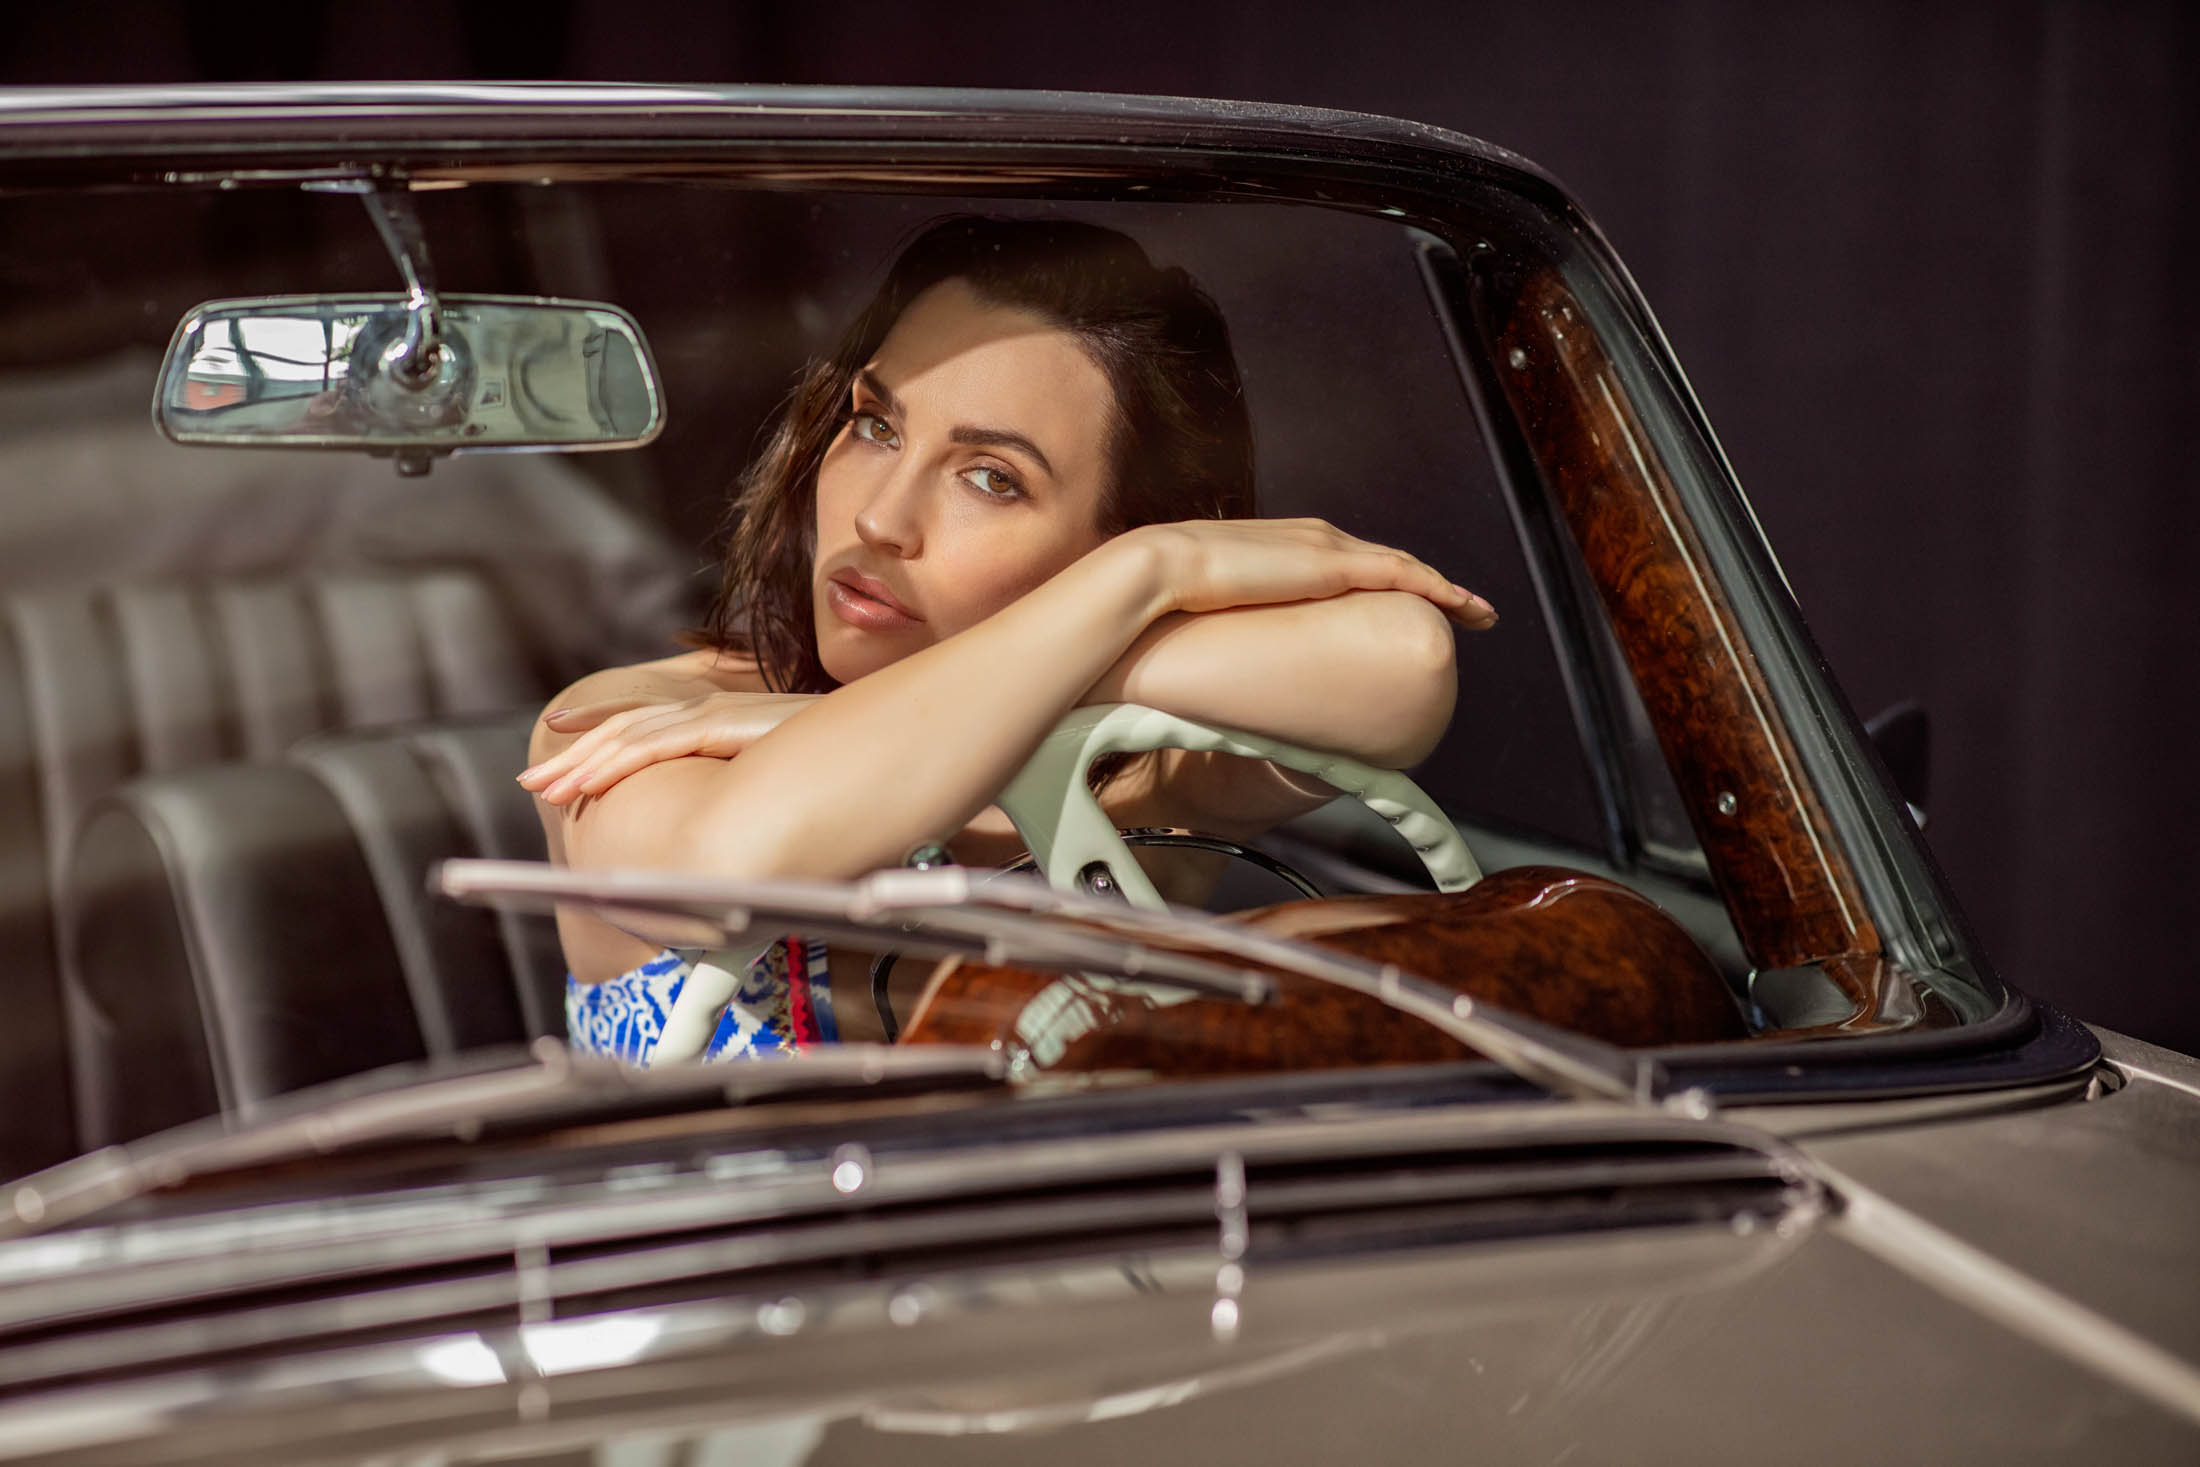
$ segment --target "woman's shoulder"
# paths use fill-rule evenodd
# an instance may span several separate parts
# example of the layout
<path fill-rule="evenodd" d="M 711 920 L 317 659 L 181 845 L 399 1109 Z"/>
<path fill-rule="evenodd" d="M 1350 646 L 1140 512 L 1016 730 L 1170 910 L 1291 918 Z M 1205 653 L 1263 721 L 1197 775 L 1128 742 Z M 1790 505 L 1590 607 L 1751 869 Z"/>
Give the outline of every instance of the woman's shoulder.
<path fill-rule="evenodd" d="M 714 691 L 764 691 L 764 683 L 754 661 L 743 654 L 703 648 L 653 660 L 595 671 L 571 683 L 548 706 L 553 709 L 629 697 L 695 696 Z"/>

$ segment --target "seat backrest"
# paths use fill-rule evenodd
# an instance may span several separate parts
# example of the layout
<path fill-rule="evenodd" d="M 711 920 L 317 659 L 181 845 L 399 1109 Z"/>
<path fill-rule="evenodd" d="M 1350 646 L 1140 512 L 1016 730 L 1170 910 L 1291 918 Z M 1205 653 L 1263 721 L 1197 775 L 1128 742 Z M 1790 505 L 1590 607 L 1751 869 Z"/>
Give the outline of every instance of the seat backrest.
<path fill-rule="evenodd" d="M 36 590 L 0 601 L 0 935 L 11 958 L 0 988 L 10 1019 L 0 1037 L 0 1176 L 18 1174 L 73 1153 L 80 1124 L 73 1111 L 67 1003 L 56 901 L 71 861 L 72 835 L 95 802 L 128 780 L 237 759 L 272 759 L 310 732 L 536 707 L 547 690 L 498 595 L 477 571 L 431 569 L 399 572 L 345 571 L 298 578 Z"/>
<path fill-rule="evenodd" d="M 429 897 L 423 878 L 434 862 L 457 855 L 542 860 L 544 844 L 529 796 L 510 777 L 523 764 L 531 715 L 376 733 L 320 736 L 299 744 L 282 763 L 235 764 L 130 782 L 94 803 L 75 842 L 64 905 L 82 1147 L 124 1141 L 218 1111 L 249 1119 L 260 1101 L 387 1064 L 562 1032 L 563 966 L 551 921 L 460 906 Z"/>

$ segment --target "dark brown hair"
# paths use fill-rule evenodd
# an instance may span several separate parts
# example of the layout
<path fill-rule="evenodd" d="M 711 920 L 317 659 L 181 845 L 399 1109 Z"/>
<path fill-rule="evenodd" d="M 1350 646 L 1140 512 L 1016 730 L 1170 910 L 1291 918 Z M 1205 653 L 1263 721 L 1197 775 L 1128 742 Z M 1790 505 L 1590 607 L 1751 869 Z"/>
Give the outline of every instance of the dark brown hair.
<path fill-rule="evenodd" d="M 778 691 L 825 692 L 836 686 L 819 659 L 811 601 L 816 478 L 825 453 L 849 415 L 851 385 L 908 305 L 933 285 L 960 279 L 987 303 L 1027 310 L 1072 334 L 1109 380 L 1116 405 L 1108 442 L 1112 472 L 1100 507 L 1100 531 L 1109 536 L 1143 524 L 1198 518 L 1241 518 L 1255 514 L 1252 442 L 1242 389 L 1225 322 L 1214 303 L 1181 268 L 1157 269 L 1136 242 L 1117 231 L 1081 222 L 956 216 L 927 226 L 899 255 L 875 297 L 846 332 L 831 358 L 810 363 L 772 422 L 763 450 L 741 478 L 732 500 L 721 584 L 700 637 L 706 644 L 755 657 L 767 687 Z"/>

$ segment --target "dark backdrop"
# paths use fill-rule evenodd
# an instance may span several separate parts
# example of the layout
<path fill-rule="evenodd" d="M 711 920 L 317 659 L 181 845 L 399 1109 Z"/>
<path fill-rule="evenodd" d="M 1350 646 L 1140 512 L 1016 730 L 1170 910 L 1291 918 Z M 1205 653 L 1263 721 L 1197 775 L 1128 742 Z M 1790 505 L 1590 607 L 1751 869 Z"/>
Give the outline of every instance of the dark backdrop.
<path fill-rule="evenodd" d="M 1936 720 L 1931 840 L 1998 964 L 2019 985 L 2101 1023 L 2200 1053 L 2200 961 L 2191 938 L 2200 780 L 2190 753 L 2200 652 L 2188 563 L 2200 542 L 2199 481 L 2188 440 L 2200 396 L 2196 310 L 2181 269 L 2200 245 L 2200 9 L 2177 0 L 1799 4 L 1743 0 L 1279 3 L 929 4 L 842 0 L 683 7 L 640 0 L 540 0 L 522 7 L 232 4 L 33 7 L 0 36 L 0 80 L 10 82 L 507 77 L 1030 86 L 1211 95 L 1309 103 L 1406 116 L 1480 135 L 1538 160 L 1575 188 L 1629 261 L 1689 370 L 1829 657 L 1862 712 L 1916 696 Z"/>

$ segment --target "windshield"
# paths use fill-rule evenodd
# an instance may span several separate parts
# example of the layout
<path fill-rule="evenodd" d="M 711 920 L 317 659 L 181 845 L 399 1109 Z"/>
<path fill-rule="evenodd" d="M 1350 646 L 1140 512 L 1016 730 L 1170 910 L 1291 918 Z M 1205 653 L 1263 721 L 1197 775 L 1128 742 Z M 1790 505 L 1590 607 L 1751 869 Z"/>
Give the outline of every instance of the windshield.
<path fill-rule="evenodd" d="M 0 526 L 7 924 L 21 998 L 8 1060 L 7 1176 L 395 1064 L 452 1061 L 546 1037 L 635 1066 L 727 1062 L 862 1043 L 1006 1050 L 1030 1072 L 1189 1081 L 1216 1075 L 1468 1061 L 1496 1051 L 1368 995 L 1280 972 L 1258 940 L 1292 939 L 1587 1039 L 1640 1051 L 1951 1026 L 1992 1012 L 1989 992 L 1866 911 L 1902 874 L 1839 833 L 1740 638 L 1754 589 L 1724 584 L 1688 525 L 1691 460 L 1629 331 L 1594 285 L 1517 244 L 1494 212 L 1480 241 L 1312 205 L 449 178 L 406 197 L 443 289 L 616 306 L 645 336 L 665 405 L 662 433 L 631 451 L 390 459 L 355 453 L 180 446 L 147 423 L 163 348 L 191 310 L 219 298 L 380 293 L 403 305 L 401 272 L 357 195 L 261 184 L 25 193 L 1 199 L 0 422 L 13 485 Z M 898 865 L 1028 868 L 1072 891 L 1219 918 L 1196 952 L 1141 956 L 1137 932 L 1063 955 L 1037 933 L 944 949 L 845 923 L 678 924 L 663 908 L 463 906 L 428 886 L 440 862 L 479 858 L 725 878 L 835 881 Z M 243 327 L 203 341 L 206 421 L 262 396 L 335 391 L 337 339 L 259 339 Z M 1041 769 L 1049 730 L 1081 707 L 1158 708 L 1171 722 Z M 1103 831 L 1088 849 L 1063 809 L 1089 792 Z M 481 403 L 524 391 L 512 376 L 465 380 Z"/>

